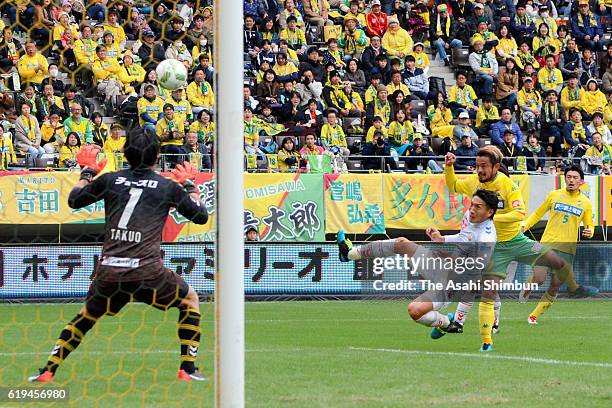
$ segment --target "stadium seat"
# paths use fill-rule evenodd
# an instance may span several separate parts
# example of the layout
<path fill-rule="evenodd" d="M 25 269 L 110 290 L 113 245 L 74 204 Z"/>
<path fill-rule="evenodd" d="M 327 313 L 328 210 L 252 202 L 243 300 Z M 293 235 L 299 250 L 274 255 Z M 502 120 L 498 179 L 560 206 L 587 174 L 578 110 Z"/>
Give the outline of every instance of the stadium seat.
<path fill-rule="evenodd" d="M 458 68 L 470 68 L 469 61 L 469 48 L 453 48 L 451 56 L 452 56 L 452 61 L 453 67 Z"/>
<path fill-rule="evenodd" d="M 35 160 L 35 167 L 38 168 L 48 168 L 52 167 L 53 168 L 57 167 L 56 158 L 54 157 L 47 157 L 45 158 L 40 158 Z"/>
<path fill-rule="evenodd" d="M 352 158 L 348 157 L 350 158 L 345 159 L 345 163 L 349 172 L 362 172 L 364 171 L 361 160 L 360 158 Z"/>
<path fill-rule="evenodd" d="M 412 109 L 411 112 L 413 118 L 417 118 L 415 114 L 421 114 L 421 115 L 424 120 L 427 116 L 427 105 L 425 101 L 423 100 L 413 100 L 409 102 Z"/>
<path fill-rule="evenodd" d="M 443 138 L 437 137 L 432 137 L 431 139 L 431 143 L 430 145 L 435 154 L 438 154 L 443 143 Z"/>
<path fill-rule="evenodd" d="M 477 142 L 478 147 L 481 148 L 483 147 L 491 144 L 491 140 L 487 138 L 486 139 L 481 137 L 480 137 Z"/>

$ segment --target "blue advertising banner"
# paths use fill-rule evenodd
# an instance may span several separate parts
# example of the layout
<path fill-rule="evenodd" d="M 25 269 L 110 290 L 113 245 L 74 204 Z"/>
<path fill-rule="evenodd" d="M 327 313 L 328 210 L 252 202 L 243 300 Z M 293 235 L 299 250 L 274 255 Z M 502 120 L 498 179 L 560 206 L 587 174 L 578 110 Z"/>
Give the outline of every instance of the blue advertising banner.
<path fill-rule="evenodd" d="M 394 271 L 386 270 L 384 274 L 378 274 L 372 262 L 338 262 L 337 245 L 324 243 L 292 244 L 250 243 L 245 245 L 245 294 L 250 295 L 280 295 L 403 294 L 414 294 L 421 290 L 378 290 L 374 284 L 376 280 L 391 281 L 402 279 L 417 279 L 405 271 Z M 86 293 L 100 255 L 101 245 L 56 245 L 52 246 L 22 246 L 0 247 L 0 299 L 22 299 L 68 297 L 83 297 Z M 162 245 L 165 266 L 180 275 L 201 294 L 211 294 L 214 290 L 214 245 L 210 243 L 174 244 Z M 575 277 L 579 283 L 597 287 L 603 292 L 612 292 L 612 252 L 608 243 L 579 244 L 574 264 Z M 514 274 L 514 280 L 524 283 L 531 272 L 529 267 L 519 265 Z"/>

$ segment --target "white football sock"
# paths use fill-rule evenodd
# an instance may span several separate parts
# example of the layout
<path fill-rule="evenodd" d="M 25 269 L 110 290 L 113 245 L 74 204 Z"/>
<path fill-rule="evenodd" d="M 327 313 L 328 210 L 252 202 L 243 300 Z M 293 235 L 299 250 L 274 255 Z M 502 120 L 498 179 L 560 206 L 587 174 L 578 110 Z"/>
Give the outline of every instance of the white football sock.
<path fill-rule="evenodd" d="M 430 311 L 424 315 L 420 318 L 416 320 L 416 322 L 430 327 L 439 327 L 444 328 L 448 327 L 449 323 L 450 323 L 447 315 L 442 314 L 437 311 Z"/>
<path fill-rule="evenodd" d="M 464 325 L 464 324 L 471 309 L 473 305 L 473 302 L 459 302 L 457 306 L 456 311 L 454 317 L 454 321 L 462 325 Z"/>

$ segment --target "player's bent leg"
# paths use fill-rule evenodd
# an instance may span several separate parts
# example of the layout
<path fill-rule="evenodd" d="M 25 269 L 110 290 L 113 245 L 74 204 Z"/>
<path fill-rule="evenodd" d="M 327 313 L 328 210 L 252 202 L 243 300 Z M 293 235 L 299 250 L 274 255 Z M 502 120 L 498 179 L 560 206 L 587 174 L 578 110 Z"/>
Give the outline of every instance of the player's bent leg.
<path fill-rule="evenodd" d="M 539 316 L 549 309 L 555 301 L 559 290 L 562 283 L 560 279 L 553 274 L 549 288 L 540 300 L 538 304 L 530 314 L 528 318 L 528 323 L 532 325 L 537 325 Z"/>
<path fill-rule="evenodd" d="M 533 275 L 529 276 L 527 280 L 528 283 L 535 283 L 539 285 L 543 284 L 545 282 L 546 276 L 550 268 L 547 267 L 534 265 L 533 270 Z M 531 291 L 530 289 L 523 289 L 519 294 L 519 303 L 525 303 L 528 301 Z"/>
<path fill-rule="evenodd" d="M 337 234 L 337 241 L 339 249 L 339 257 L 341 262 L 353 261 L 362 259 L 390 257 L 397 254 L 404 255 L 413 256 L 419 247 L 419 245 L 402 237 L 394 239 L 375 241 L 357 247 L 353 247 L 352 243 L 347 239 L 343 230 L 339 230 Z"/>
<path fill-rule="evenodd" d="M 95 324 L 99 318 L 94 316 L 88 312 L 86 306 L 83 306 L 77 315 L 65 326 L 56 342 L 45 366 L 35 375 L 28 378 L 29 382 L 48 382 L 52 381 L 59 366 L 63 363 L 70 353 L 78 347 L 87 333 Z"/>
<path fill-rule="evenodd" d="M 196 291 L 189 285 L 187 293 L 178 306 L 179 311 L 178 326 L 178 336 L 180 341 L 181 361 L 179 370 L 177 374 L 179 381 L 204 381 L 208 378 L 198 370 L 195 365 L 199 348 L 201 334 L 200 321 L 201 317 L 199 305 L 199 298 Z"/>

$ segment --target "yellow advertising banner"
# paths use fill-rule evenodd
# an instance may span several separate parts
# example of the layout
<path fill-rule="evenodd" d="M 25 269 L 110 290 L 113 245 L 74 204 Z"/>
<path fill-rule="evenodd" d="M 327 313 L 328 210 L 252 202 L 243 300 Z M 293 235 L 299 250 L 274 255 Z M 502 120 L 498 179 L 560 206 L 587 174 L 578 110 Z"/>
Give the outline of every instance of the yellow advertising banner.
<path fill-rule="evenodd" d="M 450 230 L 459 229 L 463 215 L 469 207 L 470 197 L 461 194 L 451 193 L 448 189 L 443 175 L 415 174 L 384 174 L 384 204 L 385 224 L 386 228 L 407 229 L 425 229 L 432 226 L 442 230 Z M 525 175 L 512 176 L 513 181 L 519 185 L 526 205 L 528 205 L 529 191 L 529 176 Z M 460 179 L 467 176 L 458 176 Z"/>
<path fill-rule="evenodd" d="M 383 212 L 383 185 L 382 174 L 325 174 L 325 183 L 326 233 L 334 233 L 341 229 L 348 233 L 384 233 L 385 227 Z"/>

